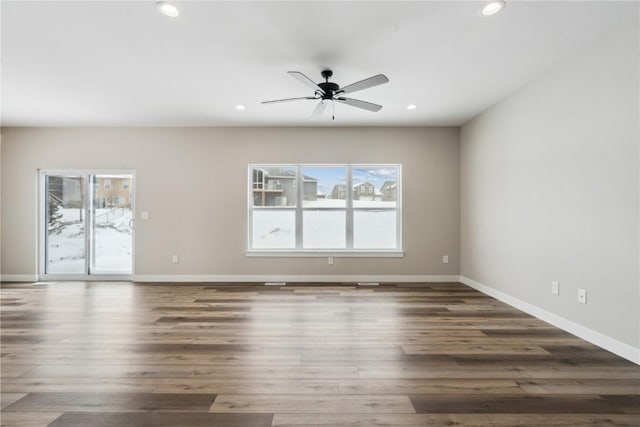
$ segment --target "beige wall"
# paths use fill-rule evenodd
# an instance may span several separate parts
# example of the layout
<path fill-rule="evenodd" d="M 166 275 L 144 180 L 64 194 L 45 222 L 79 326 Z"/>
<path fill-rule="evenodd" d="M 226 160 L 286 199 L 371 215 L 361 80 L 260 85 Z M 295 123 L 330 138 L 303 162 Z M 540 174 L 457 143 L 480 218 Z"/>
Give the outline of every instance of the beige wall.
<path fill-rule="evenodd" d="M 639 53 L 637 16 L 631 25 L 570 58 L 463 127 L 461 133 L 461 275 L 634 347 L 640 347 L 639 204 Z M 588 290 L 587 306 L 577 303 L 577 288 Z M 560 296 L 551 295 L 551 283 L 555 280 L 560 282 Z"/>
<path fill-rule="evenodd" d="M 137 221 L 135 267 L 137 275 L 457 275 L 459 271 L 459 132 L 457 128 L 381 128 L 137 128 L 115 129 L 69 128 L 4 128 L 2 134 L 2 274 L 36 274 L 37 234 L 37 169 L 132 169 L 136 170 L 137 212 L 150 211 L 150 221 Z M 403 167 L 403 245 L 406 253 L 404 258 L 338 258 L 331 267 L 325 258 L 246 258 L 247 167 L 248 163 L 400 163 Z M 180 254 L 180 264 L 171 264 L 172 254 Z M 449 254 L 450 264 L 442 264 L 442 257 Z"/>

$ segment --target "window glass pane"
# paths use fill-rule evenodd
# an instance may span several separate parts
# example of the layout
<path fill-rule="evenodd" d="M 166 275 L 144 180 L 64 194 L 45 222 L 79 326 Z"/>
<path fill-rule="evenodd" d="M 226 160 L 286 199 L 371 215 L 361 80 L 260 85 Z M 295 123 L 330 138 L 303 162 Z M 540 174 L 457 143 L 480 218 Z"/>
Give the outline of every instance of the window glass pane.
<path fill-rule="evenodd" d="M 303 207 L 333 207 L 342 208 L 346 207 L 346 199 L 347 195 L 346 186 L 346 167 L 303 167 L 304 185 L 304 196 Z"/>
<path fill-rule="evenodd" d="M 303 213 L 303 247 L 306 249 L 341 249 L 346 247 L 346 235 L 345 231 L 346 223 L 346 215 L 345 211 L 322 210 L 305 210 Z"/>
<path fill-rule="evenodd" d="M 131 274 L 132 270 L 132 230 L 131 226 L 132 212 L 132 192 L 127 184 L 134 178 L 129 175 L 116 175 L 107 177 L 96 175 L 94 179 L 93 192 L 93 200 L 94 214 L 91 252 L 92 250 L 92 271 L 100 273 Z"/>
<path fill-rule="evenodd" d="M 396 249 L 396 226 L 397 212 L 394 210 L 354 210 L 354 248 L 363 249 Z"/>
<path fill-rule="evenodd" d="M 267 249 L 280 248 L 295 249 L 295 210 L 253 210 L 253 233 L 252 240 L 253 248 L 258 249 Z"/>
<path fill-rule="evenodd" d="M 256 167 L 252 168 L 252 184 L 253 206 L 296 206 L 297 193 L 296 178 L 296 166 L 270 166 L 268 167 Z"/>
<path fill-rule="evenodd" d="M 353 207 L 396 207 L 398 198 L 398 170 L 397 166 L 388 166 L 354 167 L 352 171 L 353 187 Z"/>
<path fill-rule="evenodd" d="M 46 176 L 47 210 L 46 252 L 46 273 L 85 273 L 85 221 L 86 213 L 84 207 L 84 178 L 79 176 Z"/>

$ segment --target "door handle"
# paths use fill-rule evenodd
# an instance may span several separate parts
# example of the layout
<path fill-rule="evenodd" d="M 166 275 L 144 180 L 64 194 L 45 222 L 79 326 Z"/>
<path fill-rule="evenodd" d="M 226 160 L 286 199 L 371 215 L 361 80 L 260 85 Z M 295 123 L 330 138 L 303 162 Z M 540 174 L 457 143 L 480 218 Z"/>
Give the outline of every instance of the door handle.
<path fill-rule="evenodd" d="M 130 219 L 128 225 L 130 229 L 134 229 L 135 227 L 135 221 L 132 217 L 132 219 Z"/>

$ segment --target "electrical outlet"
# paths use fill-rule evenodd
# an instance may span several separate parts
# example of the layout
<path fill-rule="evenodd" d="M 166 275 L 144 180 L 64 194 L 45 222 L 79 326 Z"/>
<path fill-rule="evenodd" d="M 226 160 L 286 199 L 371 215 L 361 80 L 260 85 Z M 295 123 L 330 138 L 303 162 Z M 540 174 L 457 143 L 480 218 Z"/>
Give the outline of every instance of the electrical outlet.
<path fill-rule="evenodd" d="M 444 255 L 442 259 L 443 264 L 447 264 L 449 263 L 449 259 L 448 255 Z"/>
<path fill-rule="evenodd" d="M 328 263 L 328 265 L 333 265 L 334 263 L 334 258 L 333 256 L 329 256 L 327 261 Z"/>
<path fill-rule="evenodd" d="M 559 282 L 555 281 L 552 281 L 551 284 L 551 288 L 552 294 L 557 295 L 559 295 Z"/>
<path fill-rule="evenodd" d="M 177 255 L 173 255 L 172 260 L 172 261 L 174 264 L 178 264 L 179 262 L 179 256 Z"/>
<path fill-rule="evenodd" d="M 579 287 L 578 292 L 578 302 L 585 304 L 587 303 L 587 291 L 584 289 L 580 289 Z"/>

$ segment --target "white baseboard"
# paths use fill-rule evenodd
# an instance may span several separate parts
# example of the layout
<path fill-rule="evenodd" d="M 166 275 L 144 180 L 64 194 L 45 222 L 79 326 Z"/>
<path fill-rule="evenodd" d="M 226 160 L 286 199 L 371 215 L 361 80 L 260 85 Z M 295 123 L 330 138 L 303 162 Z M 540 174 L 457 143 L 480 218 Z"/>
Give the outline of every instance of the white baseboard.
<path fill-rule="evenodd" d="M 134 282 L 285 282 L 289 283 L 294 282 L 328 283 L 341 282 L 355 283 L 360 282 L 445 282 L 459 282 L 459 276 L 455 275 L 373 275 L 369 276 L 361 275 L 134 275 Z"/>
<path fill-rule="evenodd" d="M 460 276 L 460 282 L 469 286 L 481 292 L 497 299 L 509 305 L 568 332 L 635 363 L 640 365 L 640 349 L 627 344 L 574 322 L 497 290 L 479 282 L 477 282 L 464 276 Z"/>
<path fill-rule="evenodd" d="M 102 282 L 112 281 L 125 282 L 131 282 L 133 279 L 133 275 L 103 275 L 95 274 L 97 275 L 61 274 L 50 274 L 39 276 L 39 281 L 48 282 L 73 281 Z"/>
<path fill-rule="evenodd" d="M 34 282 L 38 281 L 38 275 L 28 274 L 2 274 L 0 277 L 0 281 L 5 282 Z"/>

